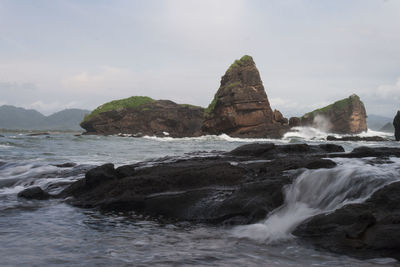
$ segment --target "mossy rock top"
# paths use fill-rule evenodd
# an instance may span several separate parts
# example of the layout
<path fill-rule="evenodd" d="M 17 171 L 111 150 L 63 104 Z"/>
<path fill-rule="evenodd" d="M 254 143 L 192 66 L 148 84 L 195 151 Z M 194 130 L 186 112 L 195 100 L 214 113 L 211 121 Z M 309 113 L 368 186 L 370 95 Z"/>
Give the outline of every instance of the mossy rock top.
<path fill-rule="evenodd" d="M 99 114 L 104 112 L 116 110 L 117 111 L 128 108 L 137 108 L 145 104 L 151 103 L 155 101 L 155 100 L 149 97 L 145 96 L 134 96 L 127 98 L 108 102 L 98 107 L 89 114 L 85 116 L 84 120 L 82 121 L 86 121 L 94 117 Z"/>
<path fill-rule="evenodd" d="M 244 66 L 254 64 L 253 58 L 252 57 L 248 55 L 244 55 L 244 56 L 239 59 L 240 60 L 235 60 L 231 65 L 226 72 L 227 73 L 228 73 L 233 69 L 235 68 Z"/>
<path fill-rule="evenodd" d="M 334 103 L 324 107 L 305 114 L 305 115 L 302 116 L 308 118 L 312 118 L 314 117 L 318 114 L 325 114 L 330 112 L 334 110 L 340 111 L 345 109 L 345 108 L 350 106 L 352 102 L 356 101 L 357 102 L 361 102 L 362 106 L 363 104 L 358 95 L 354 94 L 347 98 L 334 102 Z"/>

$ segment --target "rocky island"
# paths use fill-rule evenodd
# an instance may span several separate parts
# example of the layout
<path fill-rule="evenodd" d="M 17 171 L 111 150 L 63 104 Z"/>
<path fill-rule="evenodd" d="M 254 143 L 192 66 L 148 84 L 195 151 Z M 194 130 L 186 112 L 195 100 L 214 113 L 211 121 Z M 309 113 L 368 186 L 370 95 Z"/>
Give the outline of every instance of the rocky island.
<path fill-rule="evenodd" d="M 357 134 L 368 130 L 366 119 L 367 117 L 365 107 L 363 103 L 357 95 L 354 94 L 346 98 L 335 102 L 335 103 L 308 113 L 299 118 L 295 117 L 290 118 L 289 123 L 291 127 L 302 126 L 310 126 L 324 130 L 328 132 L 343 134 Z"/>
<path fill-rule="evenodd" d="M 202 128 L 203 133 L 208 134 L 220 134 L 224 133 L 234 137 L 253 138 L 281 138 L 285 132 L 289 130 L 288 120 L 277 110 L 272 111 L 258 70 L 254 62 L 252 57 L 246 55 L 232 64 L 222 78 L 220 87 L 216 93 L 213 100 L 205 112 L 205 119 Z"/>
<path fill-rule="evenodd" d="M 86 130 L 86 134 L 100 134 L 104 135 L 123 134 L 140 137 L 146 135 L 180 137 L 192 137 L 202 135 L 213 135 L 226 134 L 233 137 L 248 138 L 280 138 L 293 127 L 300 126 L 309 126 L 322 129 L 327 132 L 343 134 L 357 134 L 367 130 L 366 113 L 365 106 L 358 96 L 354 94 L 325 107 L 312 111 L 300 117 L 293 117 L 287 120 L 278 109 L 272 110 L 258 70 L 252 57 L 245 55 L 230 66 L 221 79 L 220 86 L 212 101 L 206 109 L 196 106 L 185 104 L 177 104 L 168 100 L 155 100 L 149 97 L 141 96 L 135 96 L 125 99 L 117 100 L 106 103 L 95 109 L 91 114 L 87 115 L 80 125 Z"/>
<path fill-rule="evenodd" d="M 204 109 L 200 107 L 186 104 L 177 104 L 168 100 L 154 100 L 148 97 L 140 96 L 135 96 L 129 98 L 108 102 L 96 108 L 93 112 L 86 116 L 80 126 L 86 130 L 86 134 L 101 134 L 105 135 L 120 134 L 127 134 L 138 137 L 147 135 L 179 137 L 194 136 L 199 136 L 203 120 Z"/>

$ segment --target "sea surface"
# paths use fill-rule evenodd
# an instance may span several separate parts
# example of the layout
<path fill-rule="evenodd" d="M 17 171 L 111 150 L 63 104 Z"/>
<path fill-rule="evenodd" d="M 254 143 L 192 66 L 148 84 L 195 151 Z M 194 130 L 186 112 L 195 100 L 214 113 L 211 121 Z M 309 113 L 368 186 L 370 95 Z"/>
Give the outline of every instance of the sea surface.
<path fill-rule="evenodd" d="M 304 219 L 319 213 L 331 211 L 347 203 L 362 202 L 376 190 L 386 184 L 400 179 L 400 159 L 392 158 L 393 163 L 368 164 L 368 159 L 335 159 L 339 167 L 327 170 L 300 170 L 292 185 L 285 189 L 285 204 L 259 223 L 247 226 L 231 227 L 213 226 L 184 222 L 173 224 L 167 224 L 132 213 L 103 213 L 93 209 L 76 208 L 67 204 L 62 200 L 43 201 L 19 199 L 16 194 L 25 188 L 36 185 L 55 194 L 72 182 L 83 178 L 86 170 L 98 165 L 111 162 L 117 166 L 144 161 L 152 162 L 159 158 L 205 156 L 224 151 L 228 151 L 250 142 L 273 142 L 277 144 L 297 143 L 324 144 L 327 134 L 311 128 L 297 128 L 297 131 L 288 134 L 281 140 L 253 139 L 237 139 L 225 135 L 194 138 L 163 138 L 149 137 L 137 138 L 114 136 L 76 136 L 72 133 L 53 133 L 49 135 L 31 136 L 22 132 L 3 132 L 0 140 L 0 266 L 203 266 L 400 266 L 398 262 L 390 258 L 366 260 L 361 260 L 317 250 L 300 244 L 290 233 Z M 350 151 L 359 145 L 400 147 L 397 141 L 381 142 L 335 142 Z M 369 131 L 362 136 L 380 135 L 394 140 L 391 134 Z M 59 164 L 71 163 L 63 166 Z"/>

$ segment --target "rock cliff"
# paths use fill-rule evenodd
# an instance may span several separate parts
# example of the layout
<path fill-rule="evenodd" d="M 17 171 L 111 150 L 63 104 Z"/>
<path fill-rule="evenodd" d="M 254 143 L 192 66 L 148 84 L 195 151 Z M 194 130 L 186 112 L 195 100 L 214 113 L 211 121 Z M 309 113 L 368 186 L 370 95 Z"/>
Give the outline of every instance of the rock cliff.
<path fill-rule="evenodd" d="M 225 73 L 221 80 L 220 87 L 215 95 L 213 100 L 205 112 L 205 119 L 202 128 L 203 134 L 220 134 L 224 133 L 236 137 L 241 137 L 245 138 L 256 137 L 261 138 L 265 137 L 274 138 L 280 138 L 288 129 L 288 122 L 278 110 L 272 111 L 257 68 L 251 56 L 243 56 L 240 60 L 236 60 Z"/>
<path fill-rule="evenodd" d="M 328 132 L 344 134 L 356 134 L 367 130 L 366 116 L 366 112 L 364 104 L 357 95 L 354 94 L 349 97 L 336 102 L 323 108 L 312 111 L 299 118 L 294 117 L 289 119 L 289 124 L 291 127 L 302 126 L 310 126 L 321 129 Z"/>
<path fill-rule="evenodd" d="M 81 125 L 87 132 L 86 134 L 100 134 L 109 135 L 122 133 L 140 137 L 145 135 L 166 136 L 176 137 L 195 136 L 200 134 L 200 129 L 203 121 L 204 109 L 196 106 L 182 104 L 180 105 L 168 100 L 156 100 L 146 97 L 135 96 L 135 97 L 113 101 L 100 106 L 85 118 Z"/>
<path fill-rule="evenodd" d="M 395 135 L 396 141 L 400 141 L 400 110 L 399 110 L 396 115 L 393 122 L 393 125 L 395 129 Z"/>

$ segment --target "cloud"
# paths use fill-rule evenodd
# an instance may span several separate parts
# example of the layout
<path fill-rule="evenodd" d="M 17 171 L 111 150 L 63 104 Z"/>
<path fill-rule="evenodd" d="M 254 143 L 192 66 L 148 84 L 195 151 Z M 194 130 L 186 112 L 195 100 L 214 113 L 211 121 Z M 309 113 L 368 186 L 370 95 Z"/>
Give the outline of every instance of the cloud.
<path fill-rule="evenodd" d="M 301 116 L 306 113 L 314 110 L 318 108 L 321 108 L 328 105 L 332 103 L 332 102 L 323 101 L 321 102 L 311 103 L 299 102 L 290 98 L 286 99 L 281 98 L 277 97 L 279 98 L 272 98 L 268 100 L 270 100 L 271 108 L 280 110 L 284 115 L 288 117 L 297 116 Z"/>
<path fill-rule="evenodd" d="M 67 103 L 62 103 L 58 101 L 54 102 L 47 102 L 37 101 L 30 104 L 24 106 L 27 108 L 35 109 L 47 114 L 55 111 L 72 108 L 76 106 L 78 103 L 74 101 Z"/>
<path fill-rule="evenodd" d="M 399 77 L 396 82 L 397 83 L 391 84 L 380 85 L 375 92 L 375 96 L 382 99 L 388 99 L 398 101 L 400 106 L 400 77 Z"/>
<path fill-rule="evenodd" d="M 135 78 L 135 74 L 131 71 L 127 69 L 119 68 L 108 66 L 100 66 L 93 72 L 84 71 L 62 80 L 62 85 L 66 88 L 71 89 L 75 89 L 88 91 L 109 89 L 111 88 L 116 89 L 124 87 L 134 86 L 136 82 Z"/>

